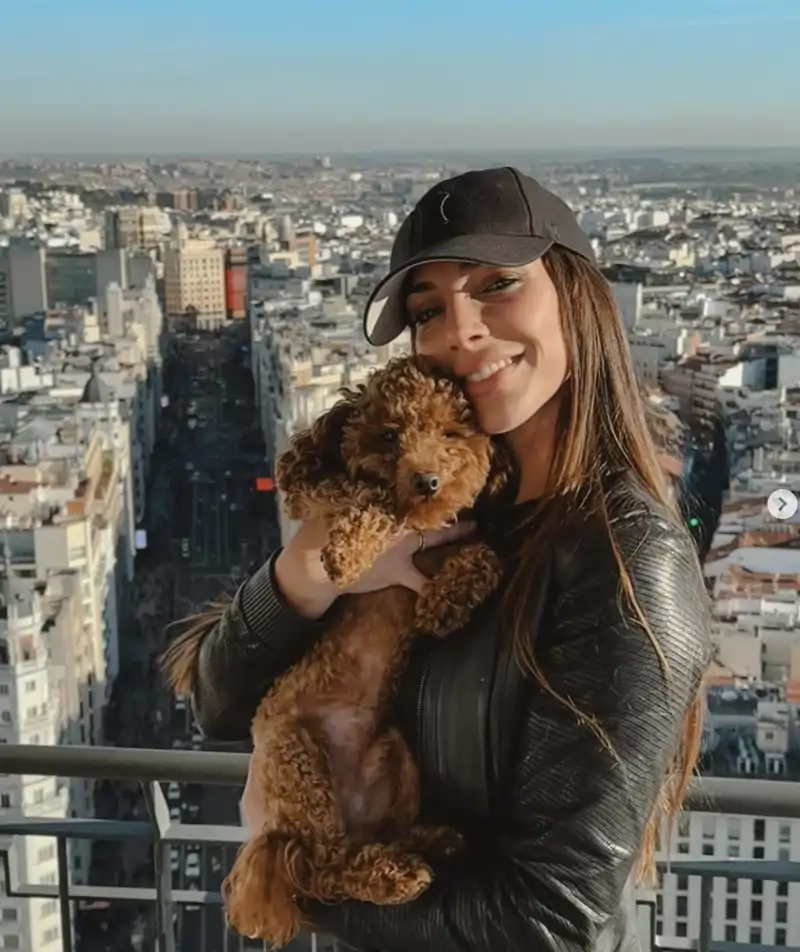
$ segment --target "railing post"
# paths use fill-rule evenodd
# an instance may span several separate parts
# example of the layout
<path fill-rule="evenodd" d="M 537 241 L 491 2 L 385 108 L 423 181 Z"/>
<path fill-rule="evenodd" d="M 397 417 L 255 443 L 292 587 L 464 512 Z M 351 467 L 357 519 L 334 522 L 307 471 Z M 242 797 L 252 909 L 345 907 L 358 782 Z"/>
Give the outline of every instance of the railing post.
<path fill-rule="evenodd" d="M 709 952 L 712 938 L 712 901 L 713 877 L 704 875 L 701 879 L 700 902 L 700 913 L 699 933 L 697 946 L 698 952 Z"/>
<path fill-rule="evenodd" d="M 172 898 L 172 874 L 170 862 L 171 845 L 159 837 L 154 843 L 155 874 L 157 895 L 156 912 L 159 933 L 158 940 L 158 952 L 176 952 L 174 922 L 174 906 Z"/>
<path fill-rule="evenodd" d="M 169 823 L 168 809 L 158 782 L 147 784 L 143 783 L 142 788 L 146 804 L 152 821 L 153 833 L 154 868 L 156 891 L 157 952 L 176 952 L 173 918 L 174 905 L 172 898 L 172 874 L 170 860 L 171 845 L 162 839 L 162 828 L 168 827 Z"/>
<path fill-rule="evenodd" d="M 73 948 L 72 917 L 72 910 L 71 905 L 68 848 L 67 840 L 63 837 L 59 837 L 56 844 L 57 852 L 58 879 L 59 904 L 62 938 L 62 946 L 63 952 L 72 952 Z"/>

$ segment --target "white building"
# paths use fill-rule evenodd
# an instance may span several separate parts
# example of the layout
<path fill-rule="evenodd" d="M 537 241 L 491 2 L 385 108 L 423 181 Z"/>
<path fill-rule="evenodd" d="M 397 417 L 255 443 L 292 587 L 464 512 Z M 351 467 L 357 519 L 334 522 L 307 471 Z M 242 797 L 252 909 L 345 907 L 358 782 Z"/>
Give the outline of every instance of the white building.
<path fill-rule="evenodd" d="M 669 847 L 660 857 L 674 860 L 758 859 L 800 862 L 800 820 L 785 820 L 714 814 L 686 813 L 680 816 Z M 796 914 L 800 899 L 800 884 L 749 881 L 745 879 L 714 878 L 711 941 L 797 947 L 800 943 L 800 917 Z M 657 898 L 656 932 L 665 936 L 696 939 L 700 936 L 700 878 L 667 873 L 663 877 L 663 887 Z"/>
<path fill-rule="evenodd" d="M 0 744 L 58 744 L 61 739 L 60 699 L 55 688 L 57 673 L 52 666 L 42 629 L 44 620 L 40 597 L 27 580 L 16 578 L 7 560 L 0 583 Z M 60 949 L 61 927 L 58 902 L 53 900 L 14 899 L 2 894 L 0 898 L 0 942 L 2 948 L 33 952 Z M 54 777 L 0 775 L 0 815 L 7 819 L 23 816 L 62 820 L 69 813 L 69 788 Z M 57 885 L 57 865 L 55 839 L 28 835 L 14 839 L 0 838 L 0 849 L 11 851 L 10 859 L 21 883 Z"/>
<path fill-rule="evenodd" d="M 292 435 L 298 430 L 308 426 L 335 403 L 342 387 L 359 385 L 373 369 L 383 365 L 390 357 L 409 351 L 409 342 L 407 334 L 385 347 L 373 348 L 364 341 L 357 312 L 339 299 L 310 303 L 306 297 L 279 303 L 251 298 L 249 309 L 251 332 L 251 361 L 261 425 L 267 452 L 266 466 L 273 473 L 276 459 L 287 447 Z M 297 528 L 284 516 L 279 499 L 278 506 L 281 537 L 285 542 Z M 251 288 L 258 286 L 251 281 Z"/>

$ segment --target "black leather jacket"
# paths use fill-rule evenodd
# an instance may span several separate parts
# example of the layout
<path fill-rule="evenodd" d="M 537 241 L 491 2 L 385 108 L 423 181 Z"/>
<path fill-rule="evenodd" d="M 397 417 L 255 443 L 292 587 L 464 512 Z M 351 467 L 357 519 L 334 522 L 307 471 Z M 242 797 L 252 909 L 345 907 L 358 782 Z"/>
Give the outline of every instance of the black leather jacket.
<path fill-rule="evenodd" d="M 396 718 L 420 765 L 425 819 L 452 823 L 467 834 L 468 853 L 436 866 L 434 883 L 418 900 L 403 906 L 381 907 L 353 902 L 314 910 L 317 928 L 357 948 L 393 952 L 527 952 L 535 949 L 626 951 L 638 947 L 630 878 L 646 824 L 689 706 L 698 689 L 710 656 L 707 600 L 694 546 L 687 533 L 630 483 L 621 479 L 612 491 L 611 511 L 617 539 L 641 608 L 669 663 L 669 674 L 663 674 L 655 651 L 622 596 L 616 566 L 605 533 L 594 522 L 577 519 L 563 530 L 543 571 L 532 581 L 531 628 L 540 665 L 553 689 L 601 724 L 613 748 L 614 757 L 566 707 L 519 672 L 495 601 L 476 612 L 467 628 L 442 640 L 421 639 L 399 689 Z M 223 740 L 245 739 L 258 701 L 273 680 L 304 653 L 323 625 L 299 619 L 276 591 L 271 560 L 239 590 L 223 618 L 208 633 L 201 648 L 194 700 L 198 723 L 208 737 Z M 515 548 L 514 514 L 501 533 L 508 556 Z"/>

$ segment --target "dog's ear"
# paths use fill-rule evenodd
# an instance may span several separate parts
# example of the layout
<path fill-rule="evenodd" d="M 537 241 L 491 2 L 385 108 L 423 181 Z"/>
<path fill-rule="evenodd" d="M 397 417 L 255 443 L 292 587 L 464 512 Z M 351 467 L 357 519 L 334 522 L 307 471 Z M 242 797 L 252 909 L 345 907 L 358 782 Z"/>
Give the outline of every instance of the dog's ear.
<path fill-rule="evenodd" d="M 276 482 L 279 489 L 288 497 L 292 494 L 304 493 L 318 486 L 325 480 L 344 478 L 346 471 L 342 451 L 343 428 L 352 419 L 359 391 L 343 391 L 343 397 L 313 422 L 311 426 L 293 435 L 287 450 L 279 456 L 276 462 Z"/>

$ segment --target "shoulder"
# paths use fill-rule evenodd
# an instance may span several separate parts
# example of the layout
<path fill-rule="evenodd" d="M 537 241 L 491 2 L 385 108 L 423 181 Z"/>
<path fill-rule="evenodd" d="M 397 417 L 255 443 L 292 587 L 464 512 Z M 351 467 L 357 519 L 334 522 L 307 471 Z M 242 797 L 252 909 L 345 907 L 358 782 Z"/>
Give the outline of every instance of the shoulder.
<path fill-rule="evenodd" d="M 610 488 L 606 501 L 608 523 L 597 515 L 577 516 L 570 520 L 554 549 L 554 580 L 557 592 L 557 610 L 563 633 L 585 631 L 587 625 L 606 630 L 624 651 L 631 637 L 640 638 L 643 619 L 668 658 L 681 654 L 693 669 L 705 667 L 710 655 L 710 606 L 695 543 L 677 516 L 628 478 L 621 478 Z"/>
<path fill-rule="evenodd" d="M 568 519 L 556 542 L 556 565 L 561 579 L 578 578 L 588 565 L 594 566 L 593 574 L 609 581 L 619 577 L 615 550 L 628 572 L 638 575 L 647 572 L 649 565 L 656 560 L 666 559 L 668 568 L 674 566 L 686 573 L 690 581 L 702 582 L 702 571 L 694 542 L 678 516 L 627 477 L 621 477 L 610 487 L 605 499 L 607 520 L 596 513 L 577 512 Z"/>

